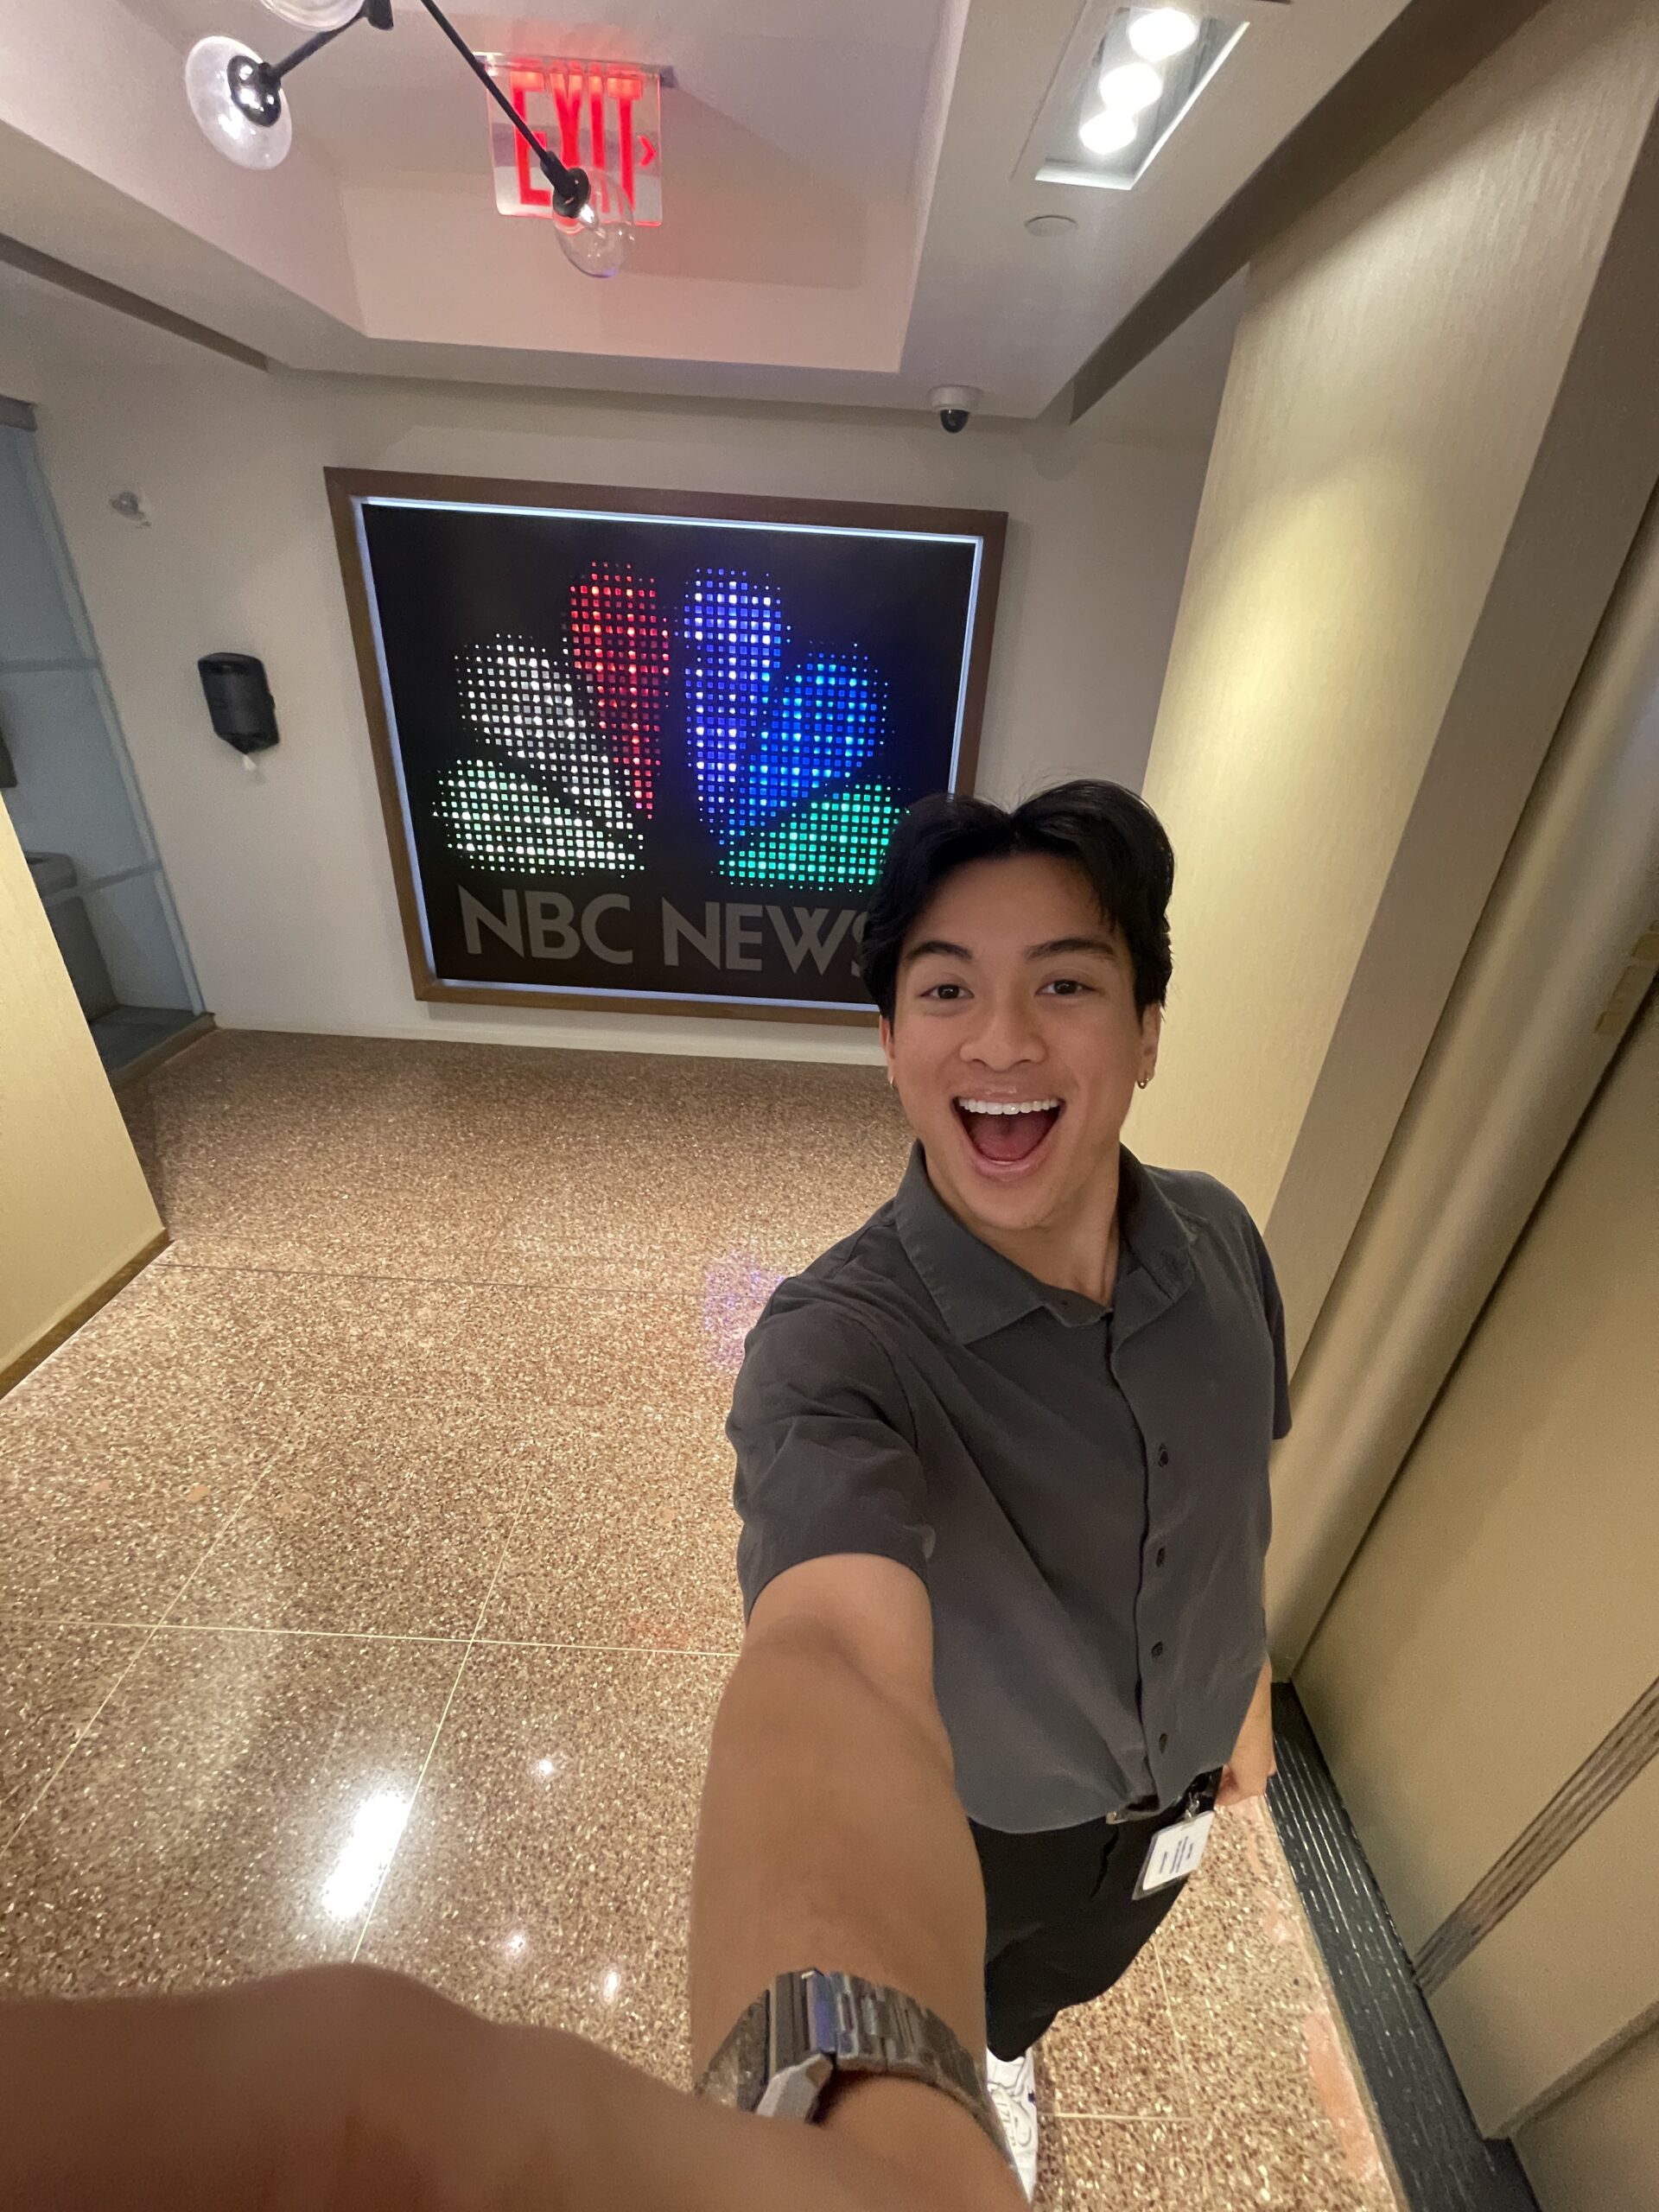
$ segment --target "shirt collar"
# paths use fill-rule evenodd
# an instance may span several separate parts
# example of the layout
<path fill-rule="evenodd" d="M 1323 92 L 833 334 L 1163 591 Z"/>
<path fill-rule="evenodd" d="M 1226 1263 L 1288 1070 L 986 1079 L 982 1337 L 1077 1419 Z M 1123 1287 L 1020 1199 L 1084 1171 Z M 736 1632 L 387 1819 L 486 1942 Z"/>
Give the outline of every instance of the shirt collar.
<path fill-rule="evenodd" d="M 1096 1321 L 1105 1309 L 1084 1294 L 1044 1283 L 978 1237 L 953 1215 L 934 1189 L 927 1174 L 923 1147 L 918 1141 L 895 1198 L 895 1223 L 903 1248 L 952 1333 L 963 1344 L 972 1344 L 1042 1306 L 1069 1327 Z M 1193 1229 L 1128 1148 L 1119 1146 L 1119 1227 L 1122 1256 L 1115 1304 L 1124 1320 L 1132 1304 L 1136 1325 L 1179 1296 L 1192 1275 Z M 1131 1274 L 1144 1274 L 1147 1281 L 1125 1299 Z"/>

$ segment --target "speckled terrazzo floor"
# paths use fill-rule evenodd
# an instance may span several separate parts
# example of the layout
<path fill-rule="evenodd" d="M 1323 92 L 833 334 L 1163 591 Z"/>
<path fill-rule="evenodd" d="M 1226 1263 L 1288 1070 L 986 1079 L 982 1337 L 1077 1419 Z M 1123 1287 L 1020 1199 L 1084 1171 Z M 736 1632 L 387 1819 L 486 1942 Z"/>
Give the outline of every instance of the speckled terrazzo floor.
<path fill-rule="evenodd" d="M 892 1189 L 907 1141 L 877 1071 L 228 1033 L 189 1053 L 123 1103 L 174 1242 L 164 1255 L 0 1406 L 0 1989 L 81 1993 L 216 1980 L 354 1955 L 405 1969 L 493 2013 L 570 2026 L 683 2079 L 683 1930 L 696 1804 L 707 1733 L 740 1631 L 723 1414 L 745 1329 L 774 1281 L 861 1220 Z M 1123 1985 L 1057 2026 L 1039 2052 L 1046 2145 L 1039 2202 L 1049 2208 L 1389 2212 L 1395 2202 L 1270 1821 L 1261 1807 L 1222 1818 L 1201 1872 Z"/>

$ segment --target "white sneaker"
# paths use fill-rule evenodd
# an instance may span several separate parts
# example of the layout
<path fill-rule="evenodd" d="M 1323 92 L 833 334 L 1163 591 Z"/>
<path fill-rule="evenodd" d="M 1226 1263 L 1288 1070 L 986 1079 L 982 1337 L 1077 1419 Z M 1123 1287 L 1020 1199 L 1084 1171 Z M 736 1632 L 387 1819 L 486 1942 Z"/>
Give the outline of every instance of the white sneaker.
<path fill-rule="evenodd" d="M 1034 2198 L 1038 2170 L 1038 2120 L 1033 2056 L 1029 2050 L 1014 2061 L 1004 2061 L 987 2052 L 987 2078 L 988 2090 L 1027 2201 Z"/>

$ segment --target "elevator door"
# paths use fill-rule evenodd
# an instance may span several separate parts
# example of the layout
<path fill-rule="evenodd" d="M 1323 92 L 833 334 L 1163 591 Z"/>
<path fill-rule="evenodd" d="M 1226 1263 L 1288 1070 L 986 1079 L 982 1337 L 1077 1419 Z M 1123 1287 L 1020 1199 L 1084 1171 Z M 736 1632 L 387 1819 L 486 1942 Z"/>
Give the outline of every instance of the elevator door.
<path fill-rule="evenodd" d="M 1298 1670 L 1297 1683 L 1484 2133 L 1527 2134 L 1524 2125 L 1641 2032 L 1659 2004 L 1659 1017 L 1649 995 Z M 1650 2171 L 1631 2203 L 1659 2204 L 1659 2119 Z M 1602 2183 L 1584 2211 L 1619 2202 Z M 1546 2212 L 1579 2212 L 1579 2199 L 1560 2194 Z"/>

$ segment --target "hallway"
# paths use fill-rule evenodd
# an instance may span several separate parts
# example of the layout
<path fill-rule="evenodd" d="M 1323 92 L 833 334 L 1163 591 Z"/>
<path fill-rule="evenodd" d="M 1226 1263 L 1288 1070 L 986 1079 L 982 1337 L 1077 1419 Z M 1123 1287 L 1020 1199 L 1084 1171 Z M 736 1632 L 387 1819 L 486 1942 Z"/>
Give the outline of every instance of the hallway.
<path fill-rule="evenodd" d="M 492 2014 L 576 2029 L 652 2069 L 684 2081 L 683 1935 L 696 1802 L 707 1733 L 741 1630 L 723 1418 L 745 1332 L 773 1282 L 859 1223 L 891 1192 L 908 1142 L 879 1071 L 805 1065 L 241 1033 L 212 1036 L 123 1101 L 172 1245 L 0 1406 L 0 1989 L 64 1993 L 189 1986 L 355 1956 L 411 1974 Z M 1221 1819 L 1202 1872 L 1124 1985 L 1056 2028 L 1039 2052 L 1046 2207 L 1385 2212 L 1395 2202 L 1271 1822 L 1255 1806 Z"/>

